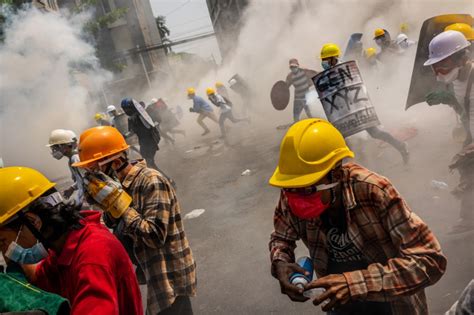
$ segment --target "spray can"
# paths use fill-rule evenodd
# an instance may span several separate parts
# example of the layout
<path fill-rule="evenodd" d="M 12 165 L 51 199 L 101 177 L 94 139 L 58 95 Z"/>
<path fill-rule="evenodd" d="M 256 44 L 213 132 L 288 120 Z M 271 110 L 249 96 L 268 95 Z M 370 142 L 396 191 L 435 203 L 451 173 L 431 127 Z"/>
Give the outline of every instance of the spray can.
<path fill-rule="evenodd" d="M 289 278 L 290 283 L 298 287 L 303 289 L 305 285 L 312 281 L 313 277 L 313 264 L 311 258 L 310 258 L 306 256 L 299 258 L 296 263 L 306 271 L 310 274 L 308 276 L 304 274 L 297 272 L 294 273 L 290 275 L 290 280 Z"/>

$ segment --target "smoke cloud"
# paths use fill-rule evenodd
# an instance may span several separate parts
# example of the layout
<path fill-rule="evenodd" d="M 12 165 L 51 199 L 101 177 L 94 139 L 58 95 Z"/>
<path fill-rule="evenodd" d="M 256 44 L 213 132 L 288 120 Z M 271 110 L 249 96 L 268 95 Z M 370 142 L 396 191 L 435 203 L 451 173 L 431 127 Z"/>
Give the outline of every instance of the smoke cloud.
<path fill-rule="evenodd" d="M 0 154 L 3 158 L 6 166 L 19 165 L 33 167 L 45 172 L 50 176 L 59 176 L 68 173 L 63 161 L 55 161 L 50 155 L 46 146 L 51 131 L 58 128 L 74 130 L 78 135 L 91 123 L 95 101 L 89 97 L 90 88 L 99 86 L 111 75 L 99 68 L 93 46 L 83 40 L 81 32 L 85 16 L 79 16 L 67 19 L 56 13 L 44 13 L 32 8 L 8 15 L 8 26 L 5 31 L 5 41 L 0 48 Z"/>

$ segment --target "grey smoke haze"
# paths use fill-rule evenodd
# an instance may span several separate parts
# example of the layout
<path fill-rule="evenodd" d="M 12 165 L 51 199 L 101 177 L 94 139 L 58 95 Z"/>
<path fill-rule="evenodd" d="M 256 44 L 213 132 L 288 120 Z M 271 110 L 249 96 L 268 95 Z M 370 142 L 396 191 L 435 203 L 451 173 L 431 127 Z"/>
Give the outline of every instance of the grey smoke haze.
<path fill-rule="evenodd" d="M 84 15 L 69 20 L 55 13 L 42 13 L 32 8 L 9 17 L 11 23 L 6 30 L 5 42 L 0 48 L 0 154 L 4 159 L 6 165 L 23 165 L 37 168 L 47 172 L 49 176 L 56 176 L 67 172 L 63 161 L 55 161 L 50 155 L 46 146 L 51 130 L 58 128 L 74 130 L 78 135 L 91 121 L 93 106 L 93 101 L 89 100 L 87 86 L 78 82 L 87 82 L 88 87 L 97 86 L 111 76 L 98 68 L 93 46 L 80 39 Z M 78 75 L 77 64 L 89 64 L 88 70 Z"/>

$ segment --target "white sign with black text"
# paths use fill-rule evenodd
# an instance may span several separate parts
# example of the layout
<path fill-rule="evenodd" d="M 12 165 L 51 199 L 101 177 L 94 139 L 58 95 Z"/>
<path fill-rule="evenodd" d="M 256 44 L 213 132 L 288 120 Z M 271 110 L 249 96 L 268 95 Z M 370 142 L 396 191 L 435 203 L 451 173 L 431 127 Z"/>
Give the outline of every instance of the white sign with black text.
<path fill-rule="evenodd" d="M 350 136 L 366 129 L 380 124 L 374 108 L 370 100 L 365 86 L 362 79 L 356 61 L 349 61 L 337 65 L 332 68 L 318 74 L 312 78 L 328 120 L 341 132 L 344 137 Z"/>

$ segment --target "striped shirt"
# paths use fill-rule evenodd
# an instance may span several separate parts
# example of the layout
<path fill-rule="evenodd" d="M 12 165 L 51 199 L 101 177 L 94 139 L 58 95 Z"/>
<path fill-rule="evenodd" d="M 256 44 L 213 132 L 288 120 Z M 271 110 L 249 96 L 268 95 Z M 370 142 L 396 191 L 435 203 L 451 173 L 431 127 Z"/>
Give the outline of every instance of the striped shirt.
<path fill-rule="evenodd" d="M 186 237 L 181 219 L 181 209 L 175 191 L 170 183 L 160 172 L 146 167 L 146 163 L 142 160 L 134 164 L 122 183 L 125 190 L 131 195 L 133 200 L 131 206 L 121 218 L 124 225 L 122 233 L 133 240 L 133 253 L 135 260 L 143 272 L 146 280 L 148 290 L 147 305 L 147 312 L 155 314 L 171 306 L 177 296 L 196 296 L 196 267 L 190 246 Z M 111 223 L 111 218 L 108 214 L 105 218 L 106 223 Z"/>
<path fill-rule="evenodd" d="M 424 288 L 438 281 L 446 269 L 446 259 L 443 255 L 438 241 L 426 225 L 408 206 L 399 193 L 387 179 L 356 164 L 350 163 L 343 166 L 342 195 L 349 237 L 368 263 L 368 268 L 343 273 L 348 283 L 351 299 L 355 301 L 389 302 L 393 315 L 428 314 L 428 310 Z M 301 220 L 292 214 L 285 197 L 282 193 L 274 214 L 274 229 L 269 246 L 271 254 L 272 273 L 275 277 L 274 265 L 278 261 L 295 262 L 294 252 L 297 240 L 301 239 L 309 250 L 318 278 L 328 274 L 328 246 L 321 219 Z"/>
<path fill-rule="evenodd" d="M 289 84 L 294 86 L 295 90 L 295 99 L 305 99 L 305 95 L 310 87 L 306 73 L 303 69 L 299 68 L 297 73 L 295 75 L 291 72 L 288 74 L 287 81 Z"/>

